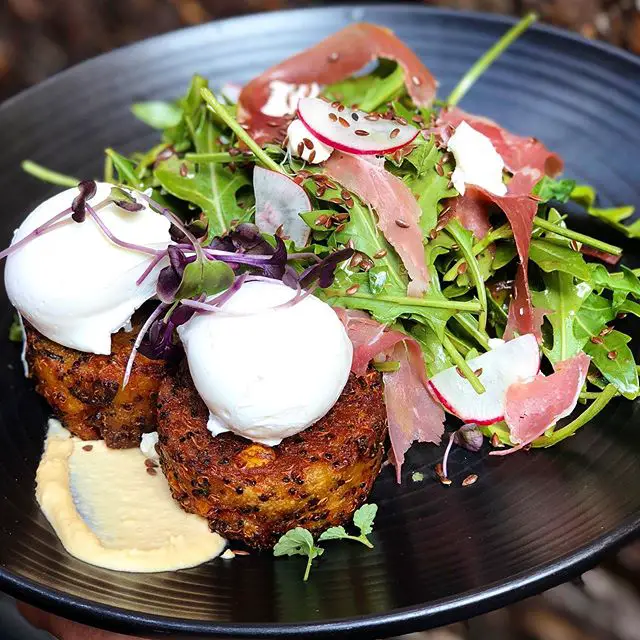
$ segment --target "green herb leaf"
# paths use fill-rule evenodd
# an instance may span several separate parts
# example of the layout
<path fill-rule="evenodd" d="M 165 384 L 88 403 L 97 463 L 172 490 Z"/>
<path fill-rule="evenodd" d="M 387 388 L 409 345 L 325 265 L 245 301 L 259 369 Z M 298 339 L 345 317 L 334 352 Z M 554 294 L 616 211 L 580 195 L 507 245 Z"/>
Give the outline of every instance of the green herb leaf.
<path fill-rule="evenodd" d="M 416 471 L 417 472 L 412 472 L 411 476 L 411 480 L 414 482 L 422 482 L 424 479 L 424 474 Z"/>
<path fill-rule="evenodd" d="M 167 192 L 198 207 L 206 214 L 208 221 L 208 238 L 222 236 L 230 229 L 232 220 L 245 221 L 250 220 L 250 211 L 239 206 L 238 193 L 243 187 L 250 185 L 249 177 L 242 171 L 231 172 L 225 165 L 212 164 L 206 165 L 195 165 L 189 162 L 182 163 L 175 156 L 159 164 L 154 173 L 155 177 Z"/>
<path fill-rule="evenodd" d="M 633 239 L 640 238 L 640 220 L 637 220 L 628 225 L 623 224 L 623 221 L 627 219 L 633 215 L 635 211 L 635 207 L 631 206 L 620 207 L 603 209 L 599 208 L 591 207 L 587 210 L 589 214 L 601 220 L 627 237 Z"/>
<path fill-rule="evenodd" d="M 556 180 L 545 175 L 534 187 L 532 193 L 544 202 L 551 200 L 556 200 L 564 203 L 568 201 L 575 189 L 576 185 L 575 180 L 566 179 Z"/>
<path fill-rule="evenodd" d="M 233 283 L 235 276 L 233 270 L 227 264 L 220 261 L 210 260 L 204 258 L 186 265 L 181 283 L 176 295 L 177 300 L 190 298 L 200 295 L 204 293 L 208 296 L 214 295 L 228 289 Z"/>
<path fill-rule="evenodd" d="M 590 341 L 586 342 L 585 351 L 592 359 L 593 363 L 607 380 L 616 387 L 618 391 L 628 399 L 635 399 L 640 392 L 638 373 L 634 357 L 627 343 L 632 339 L 627 335 L 615 330 L 601 337 L 597 343 Z"/>
<path fill-rule="evenodd" d="M 633 271 L 622 265 L 620 272 L 610 273 L 602 264 L 589 263 L 590 275 L 590 280 L 596 290 L 608 289 L 616 294 L 620 294 L 624 297 L 631 295 L 636 298 L 640 298 L 640 281 Z"/>
<path fill-rule="evenodd" d="M 319 541 L 324 541 L 329 540 L 349 538 L 350 537 L 342 525 L 337 527 L 331 527 L 322 533 L 319 538 Z"/>
<path fill-rule="evenodd" d="M 137 176 L 134 162 L 122 155 L 112 149 L 108 148 L 105 152 L 112 162 L 113 166 L 117 173 L 119 183 L 138 189 L 144 188 L 144 182 Z"/>
<path fill-rule="evenodd" d="M 553 346 L 544 350 L 551 363 L 563 361 L 577 354 L 582 349 L 582 344 L 574 334 L 574 325 L 575 317 L 584 301 L 591 292 L 591 285 L 583 282 L 574 283 L 572 275 L 556 271 L 543 276 L 547 288 L 543 291 L 532 291 L 532 299 L 535 306 L 550 311 L 547 317 L 553 329 Z"/>
<path fill-rule="evenodd" d="M 274 556 L 286 556 L 298 555 L 307 556 L 308 558 L 303 580 L 307 582 L 313 560 L 324 553 L 324 549 L 320 547 L 315 546 L 313 538 L 309 531 L 300 527 L 296 527 L 283 535 L 276 544 L 273 549 Z"/>
<path fill-rule="evenodd" d="M 590 280 L 590 271 L 587 264 L 581 254 L 566 246 L 562 245 L 550 240 L 539 239 L 531 242 L 529 258 L 547 272 L 560 271 L 572 275 L 581 280 L 586 281 Z"/>
<path fill-rule="evenodd" d="M 422 324 L 418 324 L 413 327 L 410 334 L 417 340 L 421 347 L 424 355 L 424 359 L 429 377 L 431 377 L 453 365 L 447 353 L 442 345 L 442 340 L 430 324 L 425 323 L 424 319 L 420 317 Z"/>
<path fill-rule="evenodd" d="M 586 208 L 593 206 L 596 198 L 596 193 L 592 186 L 586 185 L 576 185 L 569 196 L 571 200 L 580 204 Z"/>
<path fill-rule="evenodd" d="M 363 504 L 354 514 L 353 519 L 354 525 L 360 529 L 361 535 L 365 536 L 370 534 L 373 529 L 373 524 L 379 507 L 375 504 Z"/>
<path fill-rule="evenodd" d="M 11 342 L 21 343 L 24 338 L 24 334 L 21 322 L 18 315 L 14 314 L 12 323 L 9 328 L 8 337 Z"/>
<path fill-rule="evenodd" d="M 581 306 L 575 317 L 574 330 L 574 336 L 579 341 L 581 348 L 593 337 L 598 336 L 604 327 L 615 318 L 616 312 L 615 312 L 611 301 L 592 292 L 584 301 Z"/>
<path fill-rule="evenodd" d="M 148 101 L 133 104 L 131 108 L 132 113 L 140 120 L 149 126 L 156 129 L 162 130 L 177 126 L 181 121 L 183 114 L 182 108 L 173 103 L 161 101 Z"/>

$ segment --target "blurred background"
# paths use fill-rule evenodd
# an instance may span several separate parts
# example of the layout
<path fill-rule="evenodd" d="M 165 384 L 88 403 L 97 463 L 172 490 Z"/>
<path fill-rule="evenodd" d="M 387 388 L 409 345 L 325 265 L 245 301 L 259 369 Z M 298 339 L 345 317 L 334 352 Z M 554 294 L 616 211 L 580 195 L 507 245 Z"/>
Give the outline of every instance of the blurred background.
<path fill-rule="evenodd" d="M 0 0 L 0 100 L 55 73 L 72 64 L 120 46 L 183 26 L 196 24 L 219 18 L 258 11 L 333 3 L 308 0 Z M 515 15 L 534 9 L 539 12 L 544 21 L 577 31 L 589 38 L 599 38 L 640 54 L 640 0 L 431 0 L 430 4 Z"/>
<path fill-rule="evenodd" d="M 332 2 L 272 0 L 0 0 L 0 101 L 73 64 L 120 46 L 181 27 L 239 14 L 284 8 L 328 4 Z M 609 556 L 598 568 L 585 574 L 581 580 L 565 584 L 542 595 L 470 621 L 431 632 L 405 636 L 406 640 L 640 640 L 640 542 Z M 601 39 L 640 55 L 640 0 L 432 0 L 430 4 L 515 15 L 536 9 L 545 22 L 577 31 L 587 38 Z M 4 639 L 9 631 L 2 623 L 2 612 L 14 608 L 10 602 L 0 600 L 0 638 Z"/>

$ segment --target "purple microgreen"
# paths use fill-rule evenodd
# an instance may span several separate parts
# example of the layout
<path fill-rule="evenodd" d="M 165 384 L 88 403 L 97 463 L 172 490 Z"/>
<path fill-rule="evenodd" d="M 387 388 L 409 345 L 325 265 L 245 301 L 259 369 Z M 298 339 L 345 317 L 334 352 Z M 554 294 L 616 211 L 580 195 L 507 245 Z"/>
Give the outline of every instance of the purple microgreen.
<path fill-rule="evenodd" d="M 127 242 L 119 239 L 111 232 L 96 211 L 89 204 L 85 204 L 84 208 L 94 220 L 98 226 L 111 242 L 120 247 L 154 256 L 164 255 L 165 251 L 151 248 L 145 246 Z"/>
<path fill-rule="evenodd" d="M 234 282 L 235 274 L 229 265 L 220 261 L 205 258 L 201 260 L 197 259 L 192 262 L 185 264 L 180 285 L 175 294 L 175 299 L 183 299 L 192 298 L 201 294 L 214 295 L 229 288 Z"/>
<path fill-rule="evenodd" d="M 115 205 L 124 210 L 130 212 L 135 212 L 144 209 L 144 205 L 136 201 L 136 199 L 127 191 L 119 187 L 112 187 L 110 194 L 110 198 Z"/>
<path fill-rule="evenodd" d="M 354 254 L 354 250 L 349 248 L 345 248 L 332 253 L 318 263 L 313 265 L 308 268 L 301 274 L 299 279 L 301 286 L 305 288 L 317 280 L 320 288 L 328 288 L 333 284 L 335 276 L 335 271 L 339 264 L 351 258 Z"/>
<path fill-rule="evenodd" d="M 125 369 L 125 371 L 122 383 L 122 388 L 125 388 L 130 378 L 136 355 L 145 335 L 153 323 L 160 317 L 167 307 L 167 305 L 160 303 L 145 322 L 137 335 Z"/>
<path fill-rule="evenodd" d="M 444 455 L 442 463 L 442 474 L 444 478 L 448 478 L 448 470 L 447 468 L 449 455 L 453 445 L 454 439 L 454 433 L 451 433 L 449 439 Z"/>
<path fill-rule="evenodd" d="M 185 299 L 181 300 L 181 305 L 188 308 L 205 313 L 209 313 L 217 311 L 238 291 L 247 280 L 249 276 L 246 273 L 237 278 L 229 288 L 218 296 L 210 299 L 199 300 Z"/>
<path fill-rule="evenodd" d="M 72 214 L 72 218 L 75 222 L 80 223 L 84 222 L 87 212 L 87 201 L 95 196 L 97 189 L 96 181 L 90 180 L 85 180 L 78 184 L 79 193 L 74 199 L 71 206 Z"/>
<path fill-rule="evenodd" d="M 476 424 L 469 423 L 464 425 L 454 432 L 453 439 L 455 444 L 472 452 L 476 452 L 480 450 L 482 446 L 484 438 L 483 435 Z"/>
<path fill-rule="evenodd" d="M 49 232 L 71 223 L 71 218 L 64 219 L 71 213 L 71 209 L 69 208 L 55 216 L 35 229 L 22 239 L 14 243 L 5 249 L 0 254 L 0 260 L 5 258 L 14 253 L 37 237 L 41 236 Z"/>
<path fill-rule="evenodd" d="M 154 270 L 167 254 L 165 253 L 160 253 L 151 261 L 145 270 L 141 275 L 136 282 L 137 286 L 141 285 L 144 281 L 152 272 Z"/>

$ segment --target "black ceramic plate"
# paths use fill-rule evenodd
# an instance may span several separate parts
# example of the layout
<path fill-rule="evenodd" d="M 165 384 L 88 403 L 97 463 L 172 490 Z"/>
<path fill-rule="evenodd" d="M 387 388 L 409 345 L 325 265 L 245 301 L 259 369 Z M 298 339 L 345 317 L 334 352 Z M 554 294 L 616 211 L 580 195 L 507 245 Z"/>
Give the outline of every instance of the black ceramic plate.
<path fill-rule="evenodd" d="M 430 627 L 480 613 L 557 584 L 594 564 L 602 552 L 632 535 L 640 523 L 640 445 L 635 404 L 614 402 L 601 417 L 572 440 L 550 450 L 495 459 L 470 456 L 460 450 L 454 454 L 454 484 L 473 471 L 480 480 L 470 488 L 445 488 L 430 480 L 432 466 L 442 452 L 431 446 L 416 446 L 409 455 L 402 486 L 396 485 L 388 468 L 382 472 L 371 497 L 380 507 L 372 551 L 355 544 L 333 544 L 306 584 L 301 581 L 302 559 L 274 559 L 268 554 L 218 561 L 191 570 L 157 575 L 118 574 L 84 564 L 67 555 L 36 506 L 33 475 L 41 452 L 47 409 L 21 375 L 18 349 L 4 340 L 12 313 L 2 292 L 0 334 L 0 393 L 0 587 L 18 597 L 86 623 L 129 632 L 280 637 L 345 632 L 373 637 Z M 442 83 L 441 94 L 445 96 L 469 65 L 506 30 L 508 19 L 396 5 L 392 7 L 320 9 L 268 14 L 220 22 L 156 38 L 85 63 L 8 102 L 0 110 L 0 192 L 2 196 L 1 246 L 9 243 L 11 231 L 34 204 L 54 191 L 19 172 L 19 161 L 28 157 L 75 176 L 99 176 L 104 146 L 126 151 L 147 147 L 156 138 L 129 114 L 129 104 L 137 100 L 181 95 L 192 72 L 206 74 L 215 84 L 244 80 L 356 19 L 389 25 L 421 56 Z M 604 204 L 640 203 L 640 63 L 630 55 L 548 28 L 534 28 L 491 68 L 465 100 L 464 108 L 492 117 L 518 133 L 536 136 L 565 157 L 567 174 L 596 186 Z M 409 478 L 418 469 L 427 477 L 419 484 Z"/>

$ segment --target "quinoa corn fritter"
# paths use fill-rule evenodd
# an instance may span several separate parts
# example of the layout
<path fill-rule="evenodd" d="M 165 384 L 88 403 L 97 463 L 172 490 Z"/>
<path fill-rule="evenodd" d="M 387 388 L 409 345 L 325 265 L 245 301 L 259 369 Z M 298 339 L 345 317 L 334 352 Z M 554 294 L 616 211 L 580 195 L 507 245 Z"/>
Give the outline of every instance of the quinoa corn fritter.
<path fill-rule="evenodd" d="M 303 432 L 287 438 L 278 446 L 270 447 L 255 443 L 231 433 L 225 433 L 213 438 L 207 429 L 208 411 L 193 385 L 185 363 L 176 374 L 167 376 L 160 387 L 158 425 L 160 462 L 174 497 L 186 511 L 206 517 L 212 529 L 228 539 L 241 541 L 255 548 L 271 547 L 284 532 L 300 525 L 315 534 L 329 527 L 346 523 L 356 508 L 365 501 L 381 466 L 386 434 L 386 416 L 381 375 L 373 370 L 361 379 L 351 375 L 341 396 L 327 415 Z"/>
<path fill-rule="evenodd" d="M 121 386 L 125 369 L 139 326 L 128 333 L 122 330 L 112 336 L 112 353 L 108 355 L 89 354 L 66 347 L 53 342 L 25 322 L 27 344 L 26 355 L 31 377 L 35 380 L 37 390 L 51 406 L 55 414 L 69 431 L 84 440 L 104 439 L 107 446 L 113 448 L 138 447 L 142 433 L 156 430 L 157 401 L 158 389 L 167 369 L 165 361 L 149 359 L 137 353 L 130 379 L 125 390 Z"/>

